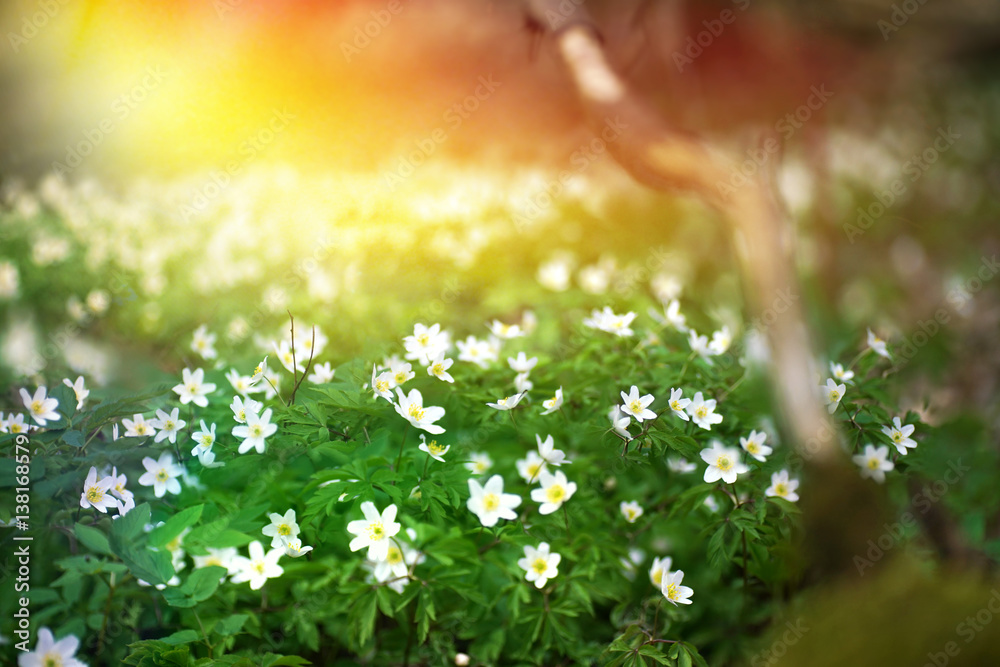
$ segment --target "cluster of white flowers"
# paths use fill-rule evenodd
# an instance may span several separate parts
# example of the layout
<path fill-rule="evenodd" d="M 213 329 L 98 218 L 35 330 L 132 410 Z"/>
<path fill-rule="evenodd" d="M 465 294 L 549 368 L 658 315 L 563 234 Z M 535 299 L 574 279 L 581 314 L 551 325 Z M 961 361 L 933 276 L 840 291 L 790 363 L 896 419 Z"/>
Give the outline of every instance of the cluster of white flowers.
<path fill-rule="evenodd" d="M 128 479 L 125 474 L 118 475 L 117 468 L 112 468 L 111 474 L 99 475 L 96 467 L 91 467 L 84 484 L 84 488 L 80 500 L 80 507 L 86 509 L 93 508 L 105 514 L 111 508 L 117 509 L 118 514 L 113 519 L 120 517 L 135 507 L 134 497 L 133 493 L 125 488 Z M 140 484 L 144 483 L 140 479 Z"/>
<path fill-rule="evenodd" d="M 631 311 L 621 315 L 616 315 L 610 307 L 606 306 L 600 310 L 593 310 L 590 317 L 584 319 L 583 324 L 587 327 L 614 334 L 620 337 L 630 337 L 635 333 L 630 326 L 637 314 Z"/>
<path fill-rule="evenodd" d="M 672 561 L 671 557 L 655 557 L 649 572 L 650 582 L 659 589 L 666 599 L 674 605 L 683 604 L 692 604 L 691 598 L 694 591 L 689 587 L 681 585 L 684 575 L 683 570 L 671 571 Z"/>
<path fill-rule="evenodd" d="M 352 552 L 367 548 L 367 567 L 374 581 L 386 584 L 395 591 L 401 592 L 408 580 L 413 576 L 414 568 L 425 560 L 424 555 L 410 545 L 400 541 L 396 536 L 400 533 L 402 526 L 396 521 L 397 509 L 396 504 L 390 504 L 380 514 L 373 502 L 368 501 L 361 503 L 361 510 L 365 518 L 348 522 L 347 531 L 355 536 L 348 545 Z M 408 529 L 404 532 L 412 543 L 416 541 L 417 535 L 413 529 Z"/>

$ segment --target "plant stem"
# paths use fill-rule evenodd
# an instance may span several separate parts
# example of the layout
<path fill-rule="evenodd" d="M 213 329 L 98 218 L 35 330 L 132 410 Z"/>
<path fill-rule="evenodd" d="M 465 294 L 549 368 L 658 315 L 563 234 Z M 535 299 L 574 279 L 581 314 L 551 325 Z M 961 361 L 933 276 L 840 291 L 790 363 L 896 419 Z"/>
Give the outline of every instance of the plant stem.
<path fill-rule="evenodd" d="M 407 423 L 401 442 L 400 447 L 395 466 L 395 470 L 398 474 L 400 467 L 402 458 L 406 439 L 410 425 Z M 395 486 L 395 479 L 393 483 Z"/>

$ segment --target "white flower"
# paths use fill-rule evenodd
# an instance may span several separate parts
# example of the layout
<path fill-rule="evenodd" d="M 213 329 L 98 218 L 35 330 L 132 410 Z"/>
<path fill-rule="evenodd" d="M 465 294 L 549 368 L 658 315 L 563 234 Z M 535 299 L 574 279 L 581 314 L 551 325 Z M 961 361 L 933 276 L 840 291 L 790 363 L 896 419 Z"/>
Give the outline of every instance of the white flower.
<path fill-rule="evenodd" d="M 881 446 L 877 448 L 870 444 L 865 447 L 864 453 L 852 456 L 852 461 L 856 464 L 861 467 L 861 476 L 864 478 L 870 478 L 879 483 L 883 483 L 885 479 L 885 472 L 890 471 L 894 469 L 894 463 L 887 460 L 888 454 L 888 446 Z"/>
<path fill-rule="evenodd" d="M 19 274 L 17 269 L 11 261 L 4 261 L 0 263 L 0 298 L 9 299 L 17 296 L 19 284 Z"/>
<path fill-rule="evenodd" d="M 529 373 L 518 373 L 515 377 L 514 385 L 516 390 L 519 394 L 525 394 L 533 388 L 533 383 L 529 378 Z"/>
<path fill-rule="evenodd" d="M 20 394 L 24 405 L 28 410 L 30 415 L 39 426 L 45 426 L 48 421 L 59 421 L 60 415 L 55 411 L 59 404 L 58 399 L 47 397 L 47 388 L 44 386 L 38 386 L 34 395 L 30 395 L 26 389 L 20 388 Z"/>
<path fill-rule="evenodd" d="M 218 356 L 214 346 L 217 336 L 207 332 L 207 325 L 201 325 L 194 332 L 191 349 L 207 360 L 214 359 Z"/>
<path fill-rule="evenodd" d="M 200 407 L 205 407 L 209 404 L 206 395 L 217 389 L 215 383 L 204 383 L 204 373 L 203 369 L 197 369 L 193 372 L 189 369 L 185 368 L 182 372 L 182 383 L 173 387 L 173 391 L 178 394 L 181 404 L 186 405 L 191 402 Z"/>
<path fill-rule="evenodd" d="M 121 421 L 126 429 L 124 437 L 141 437 L 156 435 L 155 427 L 150 422 L 146 422 L 143 414 L 134 414 L 132 421 L 126 418 Z"/>
<path fill-rule="evenodd" d="M 373 391 L 375 398 L 381 397 L 393 404 L 393 397 L 392 390 L 395 386 L 392 378 L 392 374 L 388 371 L 377 374 L 377 367 L 373 364 L 372 378 L 370 386 Z"/>
<path fill-rule="evenodd" d="M 738 475 L 749 471 L 749 467 L 741 462 L 739 450 L 725 447 L 718 441 L 712 441 L 712 446 L 701 451 L 700 456 L 708 465 L 704 475 L 704 481 L 709 484 L 721 479 L 726 483 L 731 484 L 735 482 Z"/>
<path fill-rule="evenodd" d="M 269 422 L 273 411 L 269 407 L 260 416 L 252 412 L 246 413 L 247 423 L 233 428 L 232 435 L 239 438 L 244 438 L 238 449 L 238 454 L 243 454 L 254 448 L 260 454 L 265 453 L 266 445 L 265 440 L 277 431 L 277 425 Z"/>
<path fill-rule="evenodd" d="M 38 630 L 37 641 L 34 651 L 23 653 L 18 656 L 18 667 L 88 667 L 84 663 L 74 657 L 79 645 L 79 639 L 74 635 L 68 635 L 56 642 L 50 629 L 45 626 Z"/>
<path fill-rule="evenodd" d="M 441 445 L 435 440 L 433 440 L 428 443 L 424 434 L 420 434 L 421 443 L 418 447 L 419 451 L 423 451 L 436 460 L 440 462 L 445 462 L 444 456 L 450 448 L 450 445 Z"/>
<path fill-rule="evenodd" d="M 258 541 L 253 541 L 248 546 L 249 558 L 237 555 L 233 560 L 233 568 L 235 572 L 231 579 L 231 583 L 238 583 L 249 582 L 251 590 L 258 590 L 266 583 L 267 579 L 279 577 L 283 574 L 283 568 L 277 563 L 284 552 L 280 549 L 271 549 L 265 554 L 262 543 Z"/>
<path fill-rule="evenodd" d="M 266 354 L 261 363 L 257 365 L 250 377 L 250 385 L 254 386 L 264 378 L 267 371 L 267 356 Z"/>
<path fill-rule="evenodd" d="M 427 369 L 428 374 L 446 382 L 454 383 L 454 378 L 447 372 L 454 362 L 451 358 L 445 358 L 446 351 L 440 351 L 431 359 Z"/>
<path fill-rule="evenodd" d="M 275 352 L 279 360 L 289 373 L 300 372 L 304 372 L 303 360 L 299 359 L 301 350 L 293 351 L 288 340 L 282 340 L 280 343 L 272 341 L 272 347 Z"/>
<path fill-rule="evenodd" d="M 498 338 L 506 340 L 524 336 L 525 335 L 519 324 L 514 324 L 508 325 L 494 319 L 488 326 L 491 333 Z"/>
<path fill-rule="evenodd" d="M 487 453 L 478 453 L 474 452 L 469 455 L 469 461 L 464 463 L 465 468 L 471 473 L 479 475 L 484 474 L 489 471 L 493 464 L 491 459 Z"/>
<path fill-rule="evenodd" d="M 192 437 L 193 441 L 197 443 L 191 451 L 191 455 L 200 457 L 204 453 L 210 451 L 216 440 L 216 433 L 215 435 L 216 426 L 213 422 L 209 428 L 204 420 L 200 421 L 201 430 L 193 432 Z"/>
<path fill-rule="evenodd" d="M 395 388 L 398 401 L 395 407 L 397 413 L 415 427 L 433 434 L 445 433 L 445 429 L 433 423 L 444 417 L 445 412 L 443 408 L 435 406 L 424 407 L 421 393 L 416 389 L 411 390 L 408 395 L 404 395 L 400 388 Z"/>
<path fill-rule="evenodd" d="M 729 348 L 732 342 L 732 335 L 727 325 L 720 330 L 713 332 L 712 339 L 708 346 L 711 351 L 716 355 L 724 354 Z"/>
<path fill-rule="evenodd" d="M 459 351 L 458 360 L 471 362 L 483 368 L 487 368 L 490 362 L 496 361 L 498 356 L 489 341 L 481 341 L 470 335 L 463 341 L 456 342 Z"/>
<path fill-rule="evenodd" d="M 232 574 L 237 571 L 234 567 L 238 553 L 237 549 L 233 547 L 218 548 L 206 547 L 207 555 L 201 556 L 197 555 L 193 555 L 194 567 L 198 569 L 211 566 L 216 566 L 225 568 L 228 574 Z M 224 580 L 226 575 L 223 575 L 220 580 Z"/>
<path fill-rule="evenodd" d="M 348 532 L 356 536 L 348 545 L 352 552 L 368 547 L 367 555 L 369 559 L 377 562 L 386 560 L 390 545 L 390 539 L 399 532 L 401 525 L 395 521 L 397 513 L 397 508 L 395 504 L 391 504 L 380 514 L 372 502 L 368 501 L 361 503 L 361 509 L 366 519 L 351 521 L 347 526 Z"/>
<path fill-rule="evenodd" d="M 513 509 L 521 505 L 521 497 L 514 494 L 507 494 L 503 492 L 503 478 L 499 475 L 493 475 L 483 487 L 474 479 L 468 479 L 470 497 L 466 507 L 477 516 L 484 527 L 493 527 L 499 519 L 515 520 L 517 516 Z"/>
<path fill-rule="evenodd" d="M 112 517 L 113 521 L 126 514 L 130 511 L 135 508 L 134 496 L 130 494 L 124 501 L 115 497 L 115 501 L 118 514 Z"/>
<path fill-rule="evenodd" d="M 741 447 L 755 459 L 760 462 L 764 462 L 767 455 L 771 454 L 773 450 L 770 446 L 763 445 L 768 435 L 764 432 L 759 432 L 752 430 L 749 436 L 740 438 Z"/>
<path fill-rule="evenodd" d="M 560 470 L 552 474 L 543 468 L 539 475 L 540 488 L 533 489 L 530 494 L 533 501 L 540 503 L 539 514 L 546 515 L 555 512 L 574 494 L 577 488 L 576 484 L 568 481 L 564 473 Z"/>
<path fill-rule="evenodd" d="M 830 415 L 835 412 L 844 394 L 846 387 L 843 383 L 838 385 L 834 379 L 828 378 L 825 388 L 821 385 L 820 390 L 825 392 L 825 399 Z"/>
<path fill-rule="evenodd" d="M 470 663 L 471 657 L 467 654 L 459 652 L 455 654 L 454 659 L 454 664 L 458 667 L 467 667 Z"/>
<path fill-rule="evenodd" d="M 631 441 L 632 437 L 627 429 L 631 421 L 630 417 L 622 413 L 620 406 L 616 405 L 611 408 L 607 416 L 611 421 L 613 430 L 626 441 Z"/>
<path fill-rule="evenodd" d="M 667 460 L 668 467 L 672 472 L 681 473 L 688 473 L 693 471 L 697 468 L 696 464 L 690 462 L 683 458 L 677 457 L 672 457 Z"/>
<path fill-rule="evenodd" d="M 413 548 L 404 542 L 393 541 L 389 546 L 386 558 L 376 562 L 372 561 L 373 569 L 373 575 L 376 581 L 386 583 L 397 592 L 401 592 L 407 581 L 410 568 L 423 562 L 426 557 L 418 550 Z M 416 541 L 416 531 L 410 528 L 404 532 L 411 541 Z"/>
<path fill-rule="evenodd" d="M 647 408 L 654 400 L 653 394 L 648 394 L 640 397 L 638 387 L 633 384 L 628 395 L 623 391 L 620 392 L 623 402 L 621 409 L 623 413 L 631 416 L 641 423 L 642 421 L 656 418 L 657 414 Z"/>
<path fill-rule="evenodd" d="M 634 523 L 644 512 L 644 511 L 637 501 L 629 501 L 631 502 L 622 501 L 619 506 L 620 512 L 628 523 Z"/>
<path fill-rule="evenodd" d="M 579 270 L 577 277 L 579 283 L 584 292 L 591 294 L 602 294 L 606 292 L 611 278 L 611 272 L 610 267 L 603 266 L 599 264 L 585 267 Z"/>
<path fill-rule="evenodd" d="M 182 466 L 175 464 L 173 457 L 169 452 L 162 452 L 158 461 L 148 457 L 144 457 L 142 462 L 147 471 L 137 481 L 142 486 L 153 486 L 154 494 L 157 498 L 162 498 L 167 491 L 173 494 L 180 494 L 181 486 L 177 478 L 183 475 L 184 470 Z"/>
<path fill-rule="evenodd" d="M 841 364 L 831 362 L 830 366 L 833 377 L 837 380 L 845 382 L 848 382 L 852 380 L 855 374 L 852 370 L 845 370 Z"/>
<path fill-rule="evenodd" d="M 658 558 L 657 556 L 654 560 L 649 572 L 649 577 L 652 584 L 657 588 L 661 588 L 664 577 L 670 570 L 673 560 L 669 557 Z"/>
<path fill-rule="evenodd" d="M 880 356 L 890 359 L 890 356 L 886 345 L 886 341 L 880 338 L 869 328 L 867 331 L 867 341 L 868 347 Z"/>
<path fill-rule="evenodd" d="M 546 465 L 545 460 L 534 451 L 529 451 L 524 459 L 518 459 L 515 463 L 519 476 L 529 484 L 533 484 Z"/>
<path fill-rule="evenodd" d="M 230 406 L 233 413 L 235 421 L 242 424 L 246 423 L 248 414 L 258 414 L 263 407 L 263 403 L 257 401 L 248 397 L 242 398 L 237 395 Z"/>
<path fill-rule="evenodd" d="M 800 482 L 796 479 L 789 479 L 789 472 L 786 470 L 782 470 L 771 475 L 771 484 L 765 491 L 765 496 L 770 497 L 780 497 L 792 502 L 798 501 L 799 497 L 796 491 Z"/>
<path fill-rule="evenodd" d="M 537 274 L 537 280 L 544 287 L 552 291 L 559 292 L 565 291 L 569 286 L 571 275 L 571 263 L 565 258 L 561 257 L 557 257 L 544 264 L 539 266 Z"/>
<path fill-rule="evenodd" d="M 88 293 L 85 301 L 89 309 L 94 313 L 100 315 L 106 312 L 110 305 L 110 296 L 107 291 L 95 289 Z"/>
<path fill-rule="evenodd" d="M 290 509 L 283 515 L 276 513 L 270 513 L 268 517 L 271 523 L 262 529 L 262 533 L 266 536 L 272 537 L 271 547 L 276 548 L 283 547 L 282 539 L 294 539 L 299 535 L 300 529 L 296 521 L 296 513 L 294 509 Z"/>
<path fill-rule="evenodd" d="M 542 402 L 542 406 L 546 409 L 540 414 L 547 415 L 560 409 L 563 403 L 563 391 L 561 385 L 556 391 L 553 397 Z"/>
<path fill-rule="evenodd" d="M 240 375 L 236 369 L 231 369 L 225 376 L 235 391 L 239 394 L 243 396 L 255 391 L 259 391 L 261 388 L 255 387 L 251 377 Z"/>
<path fill-rule="evenodd" d="M 150 425 L 158 430 L 154 442 L 160 442 L 168 438 L 171 443 L 175 443 L 178 431 L 186 425 L 186 421 L 179 419 L 179 408 L 174 408 L 170 414 L 158 409 L 156 413 L 157 418 L 150 421 Z"/>
<path fill-rule="evenodd" d="M 668 601 L 675 605 L 680 604 L 692 604 L 690 599 L 693 594 L 693 590 L 691 588 L 681 585 L 684 575 L 683 571 L 680 570 L 666 574 L 663 579 L 661 587 L 661 591 Z"/>
<path fill-rule="evenodd" d="M 553 437 L 548 434 L 545 440 L 541 439 L 540 435 L 536 434 L 536 439 L 539 456 L 544 460 L 546 464 L 557 467 L 561 466 L 564 463 L 568 464 L 571 461 L 566 460 L 565 454 L 562 450 L 555 449 Z"/>
<path fill-rule="evenodd" d="M 391 374 L 394 386 L 395 387 L 401 386 L 414 377 L 415 373 L 411 371 L 412 366 L 410 363 L 399 361 L 391 364 L 389 368 L 389 373 Z"/>
<path fill-rule="evenodd" d="M 83 376 L 78 376 L 75 383 L 67 379 L 62 380 L 65 385 L 73 390 L 77 400 L 77 410 L 83 409 L 86 400 L 90 393 L 90 391 L 85 388 L 85 381 Z"/>
<path fill-rule="evenodd" d="M 548 543 L 542 541 L 537 548 L 528 545 L 524 545 L 524 557 L 517 561 L 517 565 L 526 572 L 525 578 L 529 582 L 533 582 L 536 588 L 541 589 L 551 579 L 555 578 L 558 574 L 558 566 L 561 561 L 561 554 L 550 552 L 550 547 Z"/>
<path fill-rule="evenodd" d="M 81 493 L 80 506 L 86 509 L 92 507 L 102 513 L 106 513 L 108 508 L 112 508 L 116 506 L 115 500 L 109 492 L 115 481 L 113 477 L 105 477 L 99 480 L 97 478 L 97 468 L 92 466 L 85 481 L 83 493 Z"/>
<path fill-rule="evenodd" d="M 685 421 L 689 421 L 690 417 L 684 410 L 691 404 L 691 399 L 682 398 L 683 393 L 681 388 L 671 388 L 671 394 L 668 405 L 673 414 Z"/>
<path fill-rule="evenodd" d="M 292 539 L 282 538 L 281 541 L 282 542 L 281 546 L 284 550 L 284 554 L 293 558 L 298 558 L 313 550 L 313 546 L 303 546 L 300 539 L 296 538 Z"/>
<path fill-rule="evenodd" d="M 601 310 L 593 310 L 590 317 L 583 320 L 584 326 L 615 334 L 620 337 L 627 337 L 632 336 L 635 332 L 629 327 L 636 316 L 636 313 L 630 312 L 620 315 L 615 314 L 611 308 L 606 306 Z"/>
<path fill-rule="evenodd" d="M 113 467 L 111 475 L 107 478 L 111 480 L 111 485 L 109 488 L 109 492 L 116 497 L 126 501 L 133 499 L 133 493 L 125 488 L 127 482 L 127 478 L 125 474 L 118 475 L 116 467 Z"/>
<path fill-rule="evenodd" d="M 686 333 L 688 329 L 685 316 L 680 313 L 678 299 L 672 299 L 667 306 L 665 310 L 665 321 L 680 333 Z"/>
<path fill-rule="evenodd" d="M 915 425 L 902 425 L 899 417 L 893 418 L 893 427 L 882 426 L 882 432 L 891 439 L 901 455 L 907 454 L 907 448 L 917 448 L 917 442 L 910 437 L 915 430 Z"/>
<path fill-rule="evenodd" d="M 335 370 L 329 361 L 322 364 L 317 364 L 313 366 L 313 371 L 307 378 L 309 382 L 316 384 L 323 384 L 332 382 L 335 376 Z"/>
<path fill-rule="evenodd" d="M 714 413 L 717 403 L 715 399 L 704 400 L 702 393 L 700 391 L 695 393 L 691 403 L 687 406 L 686 411 L 696 425 L 706 430 L 711 430 L 711 425 L 720 423 L 723 419 L 722 415 Z"/>
<path fill-rule="evenodd" d="M 507 361 L 512 370 L 518 373 L 529 373 L 536 365 L 538 361 L 538 357 L 527 358 L 525 353 L 523 351 L 518 353 L 517 357 L 508 357 Z"/>
<path fill-rule="evenodd" d="M 488 406 L 501 411 L 508 411 L 516 407 L 523 396 L 523 393 L 518 393 L 511 396 L 499 399 L 494 403 L 487 403 Z"/>
<path fill-rule="evenodd" d="M 714 365 L 711 357 L 717 354 L 709 344 L 707 336 L 703 335 L 699 336 L 695 330 L 691 329 L 689 332 L 689 344 L 692 351 L 704 359 L 710 365 Z"/>
<path fill-rule="evenodd" d="M 314 359 L 320 355 L 329 341 L 328 337 L 323 334 L 319 326 L 313 325 L 304 331 L 306 332 L 301 337 L 300 345 L 301 347 L 301 355 L 304 361 L 308 362 L 310 359 Z"/>
<path fill-rule="evenodd" d="M 413 335 L 404 337 L 403 342 L 407 353 L 405 358 L 418 361 L 422 366 L 427 366 L 434 357 L 445 353 L 450 345 L 449 334 L 440 331 L 440 325 L 436 323 L 428 327 L 421 323 L 416 323 L 414 327 Z"/>

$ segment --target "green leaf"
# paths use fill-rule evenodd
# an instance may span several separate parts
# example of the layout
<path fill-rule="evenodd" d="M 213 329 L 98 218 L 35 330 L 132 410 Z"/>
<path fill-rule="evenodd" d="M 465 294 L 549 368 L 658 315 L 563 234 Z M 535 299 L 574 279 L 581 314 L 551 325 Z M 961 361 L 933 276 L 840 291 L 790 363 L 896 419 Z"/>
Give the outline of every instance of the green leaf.
<path fill-rule="evenodd" d="M 144 503 L 137 506 L 120 518 L 113 521 L 110 531 L 110 535 L 109 540 L 112 544 L 112 550 L 115 542 L 128 543 L 141 534 L 145 525 L 149 523 L 151 514 L 149 503 Z"/>
<path fill-rule="evenodd" d="M 249 616 L 245 614 L 234 614 L 218 622 L 214 628 L 214 632 L 222 636 L 233 636 L 241 631 Z"/>
<path fill-rule="evenodd" d="M 79 431 L 73 430 L 67 430 L 62 435 L 62 440 L 68 444 L 76 448 L 81 448 L 84 446 L 85 442 L 84 434 Z"/>
<path fill-rule="evenodd" d="M 174 633 L 166 637 L 160 639 L 162 642 L 173 645 L 183 644 L 199 640 L 200 637 L 196 631 L 189 629 L 185 629 Z"/>
<path fill-rule="evenodd" d="M 74 532 L 79 542 L 92 551 L 106 555 L 113 555 L 109 545 L 108 538 L 98 529 L 78 523 L 74 525 Z"/>
<path fill-rule="evenodd" d="M 176 538 L 187 528 L 191 526 L 198 521 L 202 513 L 204 505 L 198 505 L 186 509 L 168 519 L 163 525 L 156 528 L 149 533 L 149 542 L 150 546 L 159 548 L 165 546 Z"/>

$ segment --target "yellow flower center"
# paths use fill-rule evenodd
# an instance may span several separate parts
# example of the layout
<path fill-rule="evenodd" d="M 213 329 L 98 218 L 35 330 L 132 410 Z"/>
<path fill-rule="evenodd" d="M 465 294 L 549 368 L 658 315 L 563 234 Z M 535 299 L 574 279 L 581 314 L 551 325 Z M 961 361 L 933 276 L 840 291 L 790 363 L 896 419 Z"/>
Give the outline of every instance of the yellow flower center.
<path fill-rule="evenodd" d="M 499 508 L 500 504 L 499 498 L 496 494 L 488 493 L 483 496 L 483 506 L 486 511 L 495 511 Z"/>
<path fill-rule="evenodd" d="M 484 473 L 487 469 L 487 463 L 480 461 L 474 462 L 474 468 L 476 473 Z"/>
<path fill-rule="evenodd" d="M 383 539 L 385 536 L 385 532 L 381 521 L 371 523 L 368 529 L 370 541 L 374 542 Z"/>
<path fill-rule="evenodd" d="M 637 512 L 634 508 L 626 508 L 626 516 L 629 521 L 633 521 L 637 516 Z"/>
<path fill-rule="evenodd" d="M 417 336 L 416 337 L 417 342 L 421 344 L 419 345 L 426 346 L 429 342 L 429 338 L 428 334 L 424 333 Z"/>
<path fill-rule="evenodd" d="M 204 566 L 222 566 L 221 560 L 216 556 L 209 556 L 204 562 Z"/>
<path fill-rule="evenodd" d="M 424 416 L 424 411 L 421 406 L 415 404 L 411 404 L 408 409 L 408 414 L 414 419 L 418 421 L 423 420 Z"/>
<path fill-rule="evenodd" d="M 539 575 L 544 574 L 548 568 L 548 564 L 546 559 L 539 557 L 534 560 L 532 566 L 532 570 Z"/>
<path fill-rule="evenodd" d="M 44 667 L 63 667 L 63 663 L 62 656 L 55 652 L 49 652 L 43 657 L 44 662 L 42 663 Z"/>
<path fill-rule="evenodd" d="M 630 402 L 629 406 L 630 410 L 634 413 L 641 413 L 644 409 L 640 401 L 636 400 Z"/>
<path fill-rule="evenodd" d="M 439 363 L 435 363 L 432 367 L 432 373 L 437 376 L 438 376 L 445 372 L 443 364 Z"/>
<path fill-rule="evenodd" d="M 251 436 L 256 438 L 262 436 L 263 430 L 261 426 L 255 423 L 250 429 Z"/>
<path fill-rule="evenodd" d="M 840 393 L 836 390 L 830 390 L 828 397 L 830 402 L 833 403 L 838 402 L 840 398 Z"/>
<path fill-rule="evenodd" d="M 160 469 L 156 474 L 156 479 L 161 482 L 165 482 L 169 480 L 169 475 L 165 469 Z"/>
<path fill-rule="evenodd" d="M 376 381 L 375 386 L 378 391 L 382 393 L 387 393 L 390 389 L 388 380 L 381 379 Z"/>
<path fill-rule="evenodd" d="M 9 428 L 11 433 L 16 434 L 21 433 L 23 426 L 19 423 L 12 423 Z"/>
<path fill-rule="evenodd" d="M 672 583 L 667 585 L 666 593 L 666 597 L 671 600 L 676 600 L 679 596 L 679 592 L 677 586 Z"/>
<path fill-rule="evenodd" d="M 679 402 L 675 400 L 670 402 L 670 406 L 673 411 L 680 412 L 682 409 Z"/>
<path fill-rule="evenodd" d="M 875 458 L 869 458 L 867 462 L 867 467 L 871 470 L 875 470 L 880 467 L 880 463 L 879 459 Z"/>
<path fill-rule="evenodd" d="M 261 561 L 254 562 L 253 567 L 257 572 L 259 574 L 263 575 L 265 572 L 265 562 Z"/>
<path fill-rule="evenodd" d="M 395 380 L 397 384 L 404 384 L 407 380 L 406 373 L 402 371 L 395 373 Z"/>
<path fill-rule="evenodd" d="M 279 535 L 286 536 L 291 534 L 291 527 L 287 524 L 280 524 L 277 529 L 277 532 Z"/>
<path fill-rule="evenodd" d="M 716 467 L 722 471 L 726 471 L 733 467 L 733 463 L 728 455 L 724 455 L 717 458 Z"/>
<path fill-rule="evenodd" d="M 43 407 L 41 401 L 33 401 L 31 405 L 31 409 L 34 414 L 41 414 L 43 411 Z"/>
<path fill-rule="evenodd" d="M 656 568 L 652 573 L 651 577 L 656 586 L 660 586 L 662 581 L 663 575 L 664 573 L 662 568 Z"/>
<path fill-rule="evenodd" d="M 700 407 L 696 409 L 695 413 L 698 418 L 701 419 L 706 417 L 708 413 L 708 410 L 704 407 Z"/>
<path fill-rule="evenodd" d="M 171 420 L 167 420 L 169 421 L 166 421 L 164 426 L 164 430 L 171 431 L 175 430 L 176 426 L 175 427 L 175 422 Z"/>
<path fill-rule="evenodd" d="M 393 546 L 389 548 L 387 557 L 387 561 L 391 564 L 396 564 L 402 562 L 403 558 L 400 549 L 397 547 Z"/>
<path fill-rule="evenodd" d="M 188 388 L 189 393 L 196 393 L 198 390 L 198 386 L 194 384 L 189 384 L 187 388 Z"/>
<path fill-rule="evenodd" d="M 438 444 L 436 440 L 432 440 L 427 446 L 431 453 L 437 455 L 441 455 L 445 451 L 446 447 L 442 445 Z"/>
<path fill-rule="evenodd" d="M 776 495 L 784 497 L 789 493 L 787 487 L 784 483 L 780 483 L 775 485 L 775 491 Z"/>
<path fill-rule="evenodd" d="M 759 447 L 755 441 L 749 441 L 746 448 L 749 453 L 754 454 L 758 453 Z"/>
<path fill-rule="evenodd" d="M 201 441 L 204 446 L 209 446 L 213 444 L 213 438 L 210 434 L 206 434 L 201 437 Z"/>
<path fill-rule="evenodd" d="M 93 486 L 88 489 L 86 496 L 87 500 L 91 503 L 98 503 L 104 500 L 105 493 L 101 488 L 97 486 Z"/>
<path fill-rule="evenodd" d="M 134 430 L 139 435 L 146 435 L 147 431 L 147 426 L 143 423 L 139 423 L 141 424 L 136 424 Z"/>
<path fill-rule="evenodd" d="M 263 369 L 262 365 L 258 365 L 255 369 L 253 373 L 253 376 L 257 376 L 263 373 Z"/>
<path fill-rule="evenodd" d="M 894 431 L 892 435 L 892 437 L 893 441 L 897 443 L 901 441 L 902 439 L 902 433 L 899 431 Z"/>
<path fill-rule="evenodd" d="M 552 484 L 546 491 L 546 497 L 549 503 L 558 503 L 562 501 L 566 494 L 564 487 L 558 484 Z"/>
<path fill-rule="evenodd" d="M 531 463 L 527 468 L 527 472 L 529 472 L 532 479 L 534 479 L 540 472 L 543 463 Z"/>

